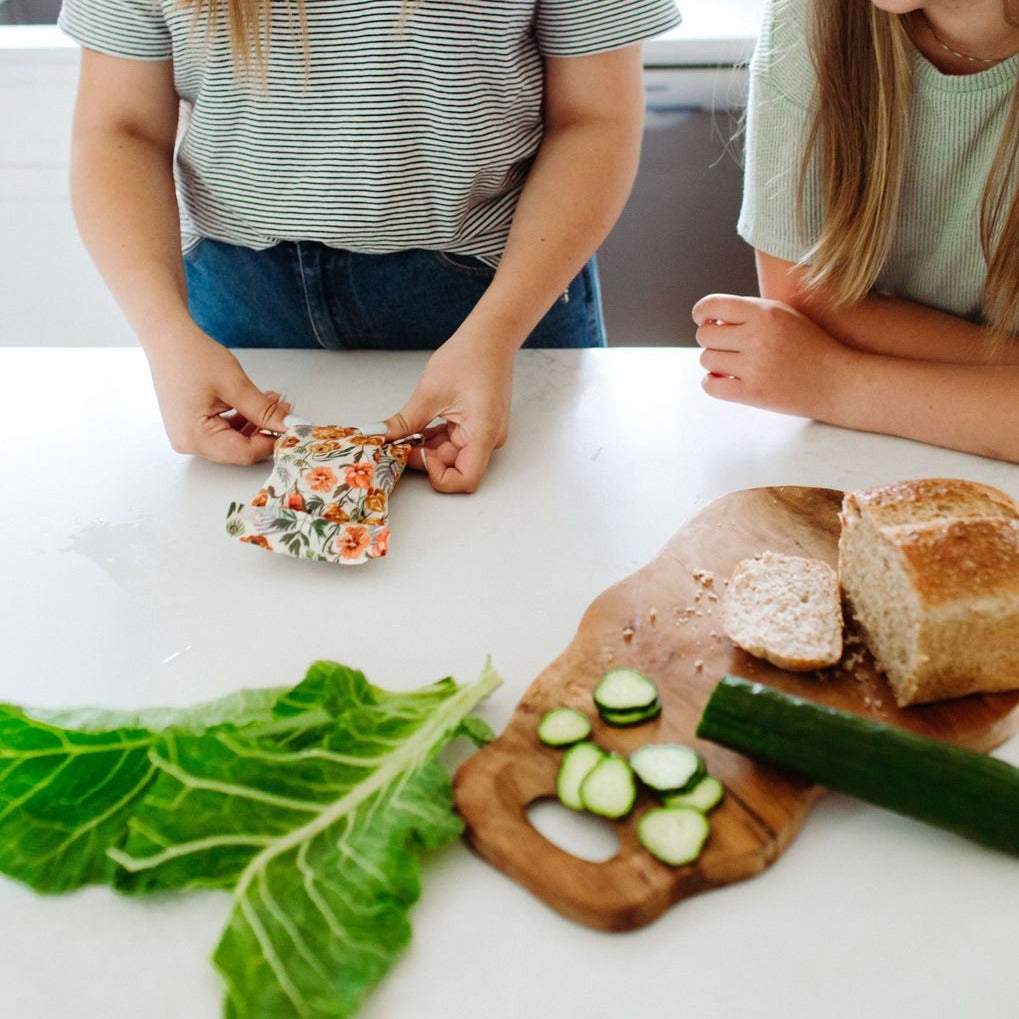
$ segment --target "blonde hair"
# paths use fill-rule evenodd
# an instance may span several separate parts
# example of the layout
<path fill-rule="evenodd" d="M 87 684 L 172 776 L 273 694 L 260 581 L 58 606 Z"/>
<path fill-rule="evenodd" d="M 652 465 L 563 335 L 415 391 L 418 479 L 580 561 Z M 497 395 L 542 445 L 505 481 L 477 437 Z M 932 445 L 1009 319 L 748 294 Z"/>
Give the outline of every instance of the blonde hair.
<path fill-rule="evenodd" d="M 225 18 L 228 27 L 230 50 L 238 67 L 248 71 L 256 68 L 261 74 L 265 69 L 271 33 L 271 0 L 179 0 L 181 6 L 191 11 L 195 28 L 201 26 L 209 39 L 218 29 Z M 304 39 L 306 35 L 306 21 L 303 0 L 284 0 L 286 8 L 291 15 L 291 22 L 299 28 Z"/>
<path fill-rule="evenodd" d="M 201 24 L 209 34 L 217 28 L 225 17 L 228 26 L 230 47 L 237 66 L 246 71 L 255 71 L 263 80 L 270 43 L 273 5 L 282 6 L 288 15 L 290 27 L 300 34 L 307 64 L 309 57 L 305 0 L 178 0 L 183 7 L 192 11 L 195 25 Z M 399 24 L 403 25 L 422 0 L 402 0 Z"/>
<path fill-rule="evenodd" d="M 819 0 L 813 3 L 809 37 L 817 78 L 815 108 L 800 169 L 798 205 L 801 227 L 804 219 L 804 198 L 808 168 L 816 158 L 823 212 L 821 235 L 805 257 L 807 286 L 824 288 L 827 299 L 841 305 L 861 300 L 873 286 L 889 253 L 897 218 L 905 166 L 914 55 L 904 17 L 881 10 L 867 0 Z M 980 213 L 980 239 L 988 270 L 982 293 L 982 313 L 993 334 L 1001 339 L 1019 333 L 1019 131 L 1019 75 L 1001 139 L 984 187 Z M 1006 12 L 1010 11 L 1010 0 L 1004 0 Z"/>

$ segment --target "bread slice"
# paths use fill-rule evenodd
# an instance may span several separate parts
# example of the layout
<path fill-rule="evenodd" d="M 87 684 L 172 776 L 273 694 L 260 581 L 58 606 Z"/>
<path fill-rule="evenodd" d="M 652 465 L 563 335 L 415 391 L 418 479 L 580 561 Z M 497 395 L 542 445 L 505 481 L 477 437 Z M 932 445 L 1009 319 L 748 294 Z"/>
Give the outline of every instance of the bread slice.
<path fill-rule="evenodd" d="M 799 671 L 821 668 L 839 661 L 842 654 L 842 613 L 837 573 L 824 561 L 767 551 L 738 563 L 729 581 L 724 603 L 724 629 L 731 640 L 741 648 L 782 668 Z"/>
<path fill-rule="evenodd" d="M 1004 492 L 972 481 L 936 478 L 902 482 L 849 493 L 843 499 L 839 548 L 840 580 L 848 608 L 879 668 L 885 673 L 899 706 L 951 698 L 977 692 L 992 692 L 1019 688 L 1019 505 Z"/>

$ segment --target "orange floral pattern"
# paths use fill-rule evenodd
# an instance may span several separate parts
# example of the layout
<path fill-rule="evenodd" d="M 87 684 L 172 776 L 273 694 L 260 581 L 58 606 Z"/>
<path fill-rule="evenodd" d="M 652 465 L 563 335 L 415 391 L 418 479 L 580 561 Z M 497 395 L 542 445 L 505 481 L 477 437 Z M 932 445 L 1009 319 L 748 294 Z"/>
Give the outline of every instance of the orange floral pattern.
<path fill-rule="evenodd" d="M 318 492 L 331 492 L 336 486 L 338 479 L 334 471 L 328 467 L 322 466 L 316 466 L 306 472 L 304 479 L 309 487 Z"/>
<path fill-rule="evenodd" d="M 346 469 L 344 477 L 346 483 L 353 488 L 370 489 L 372 480 L 374 473 L 374 464 L 371 462 L 366 462 L 362 461 L 351 466 Z"/>
<path fill-rule="evenodd" d="M 226 532 L 245 543 L 297 557 L 354 565 L 387 555 L 389 537 L 388 514 L 391 494 L 406 465 L 411 446 L 406 443 L 386 443 L 380 436 L 366 436 L 353 428 L 328 425 L 296 425 L 275 442 L 273 472 L 248 503 L 231 503 L 227 513 Z"/>

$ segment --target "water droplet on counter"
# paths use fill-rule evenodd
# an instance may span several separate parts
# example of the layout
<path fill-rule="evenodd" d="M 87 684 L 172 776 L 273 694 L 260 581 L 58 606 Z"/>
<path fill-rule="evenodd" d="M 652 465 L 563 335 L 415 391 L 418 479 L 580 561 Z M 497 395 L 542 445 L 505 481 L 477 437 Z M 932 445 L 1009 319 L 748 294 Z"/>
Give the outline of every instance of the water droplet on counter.
<path fill-rule="evenodd" d="M 69 550 L 90 560 L 126 588 L 139 587 L 151 568 L 152 548 L 152 528 L 148 518 L 116 524 L 102 518 L 72 535 L 69 544 Z"/>

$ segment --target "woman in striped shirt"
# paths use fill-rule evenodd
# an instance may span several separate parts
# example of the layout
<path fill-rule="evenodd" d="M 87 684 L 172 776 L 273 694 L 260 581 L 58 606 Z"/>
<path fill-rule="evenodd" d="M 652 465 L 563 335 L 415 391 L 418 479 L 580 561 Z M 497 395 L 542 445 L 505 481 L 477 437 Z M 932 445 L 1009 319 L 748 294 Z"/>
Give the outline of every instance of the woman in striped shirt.
<path fill-rule="evenodd" d="M 520 346 L 591 346 L 605 343 L 593 253 L 614 222 L 632 185 L 639 153 L 643 103 L 640 42 L 678 23 L 672 0 L 134 0 L 65 0 L 59 24 L 84 47 L 72 146 L 72 197 L 82 236 L 147 352 L 168 436 L 176 449 L 224 462 L 249 463 L 270 456 L 273 441 L 258 430 L 281 430 L 289 406 L 254 385 L 228 348 L 242 346 L 433 349 L 419 384 L 401 409 L 381 425 L 391 439 L 420 430 L 436 416 L 446 422 L 426 443 L 429 481 L 441 491 L 472 491 L 507 435 L 514 355 Z"/>

